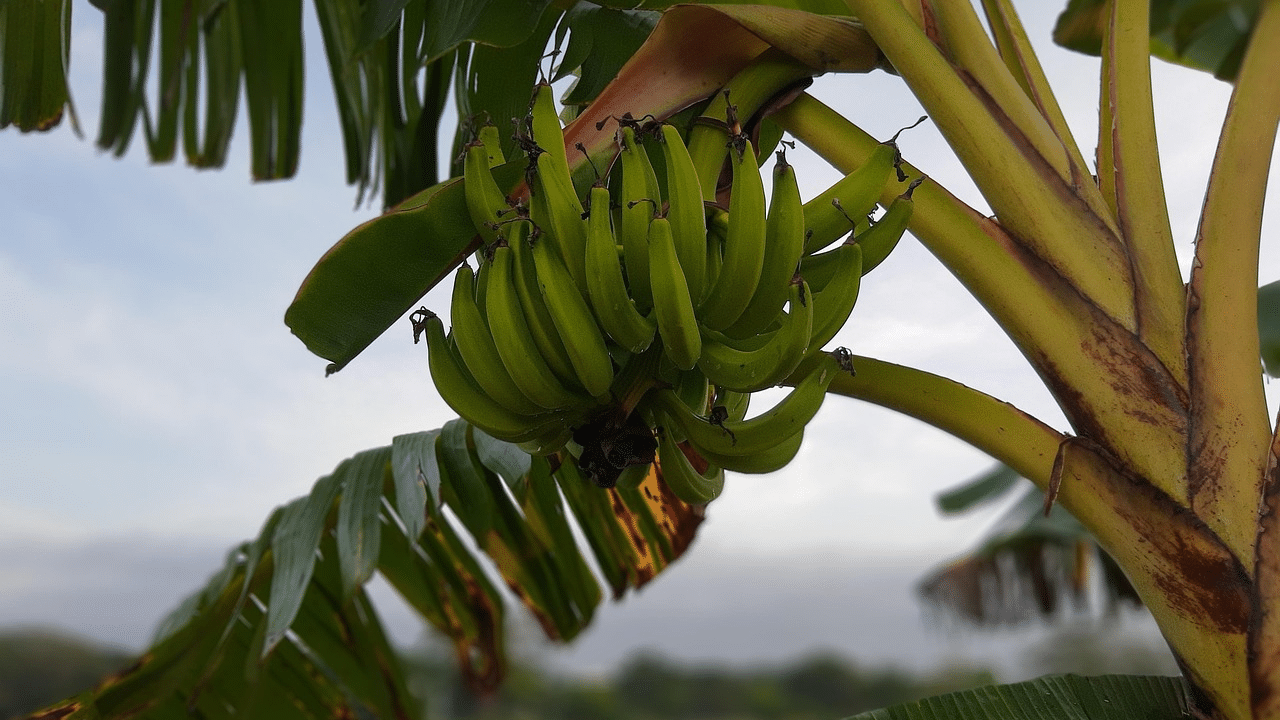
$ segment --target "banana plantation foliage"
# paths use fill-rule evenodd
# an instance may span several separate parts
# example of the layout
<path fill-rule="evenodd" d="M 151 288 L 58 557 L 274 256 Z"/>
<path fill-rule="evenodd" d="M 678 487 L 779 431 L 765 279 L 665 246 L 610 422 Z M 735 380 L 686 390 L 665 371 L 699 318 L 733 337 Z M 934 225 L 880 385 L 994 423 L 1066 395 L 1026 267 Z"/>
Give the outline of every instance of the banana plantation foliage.
<path fill-rule="evenodd" d="M 342 462 L 306 496 L 286 504 L 165 622 L 157 642 L 128 670 L 39 717 L 414 717 L 402 660 L 389 644 L 364 586 L 376 571 L 452 645 L 461 674 L 478 693 L 493 692 L 506 674 L 503 583 L 551 640 L 569 641 L 588 625 L 607 591 L 615 600 L 651 581 L 691 548 L 705 508 L 727 489 L 726 473 L 771 473 L 795 457 L 808 423 L 830 394 L 866 400 L 926 421 L 979 448 L 1038 486 L 1043 512 L 1070 512 L 1153 615 L 1181 667 L 1182 679 L 1053 677 L 877 711 L 866 717 L 1201 717 L 1225 720 L 1280 719 L 1280 439 L 1266 410 L 1261 363 L 1277 358 L 1275 312 L 1260 314 L 1258 282 L 1263 205 L 1280 110 L 1280 1 L 1073 0 L 1058 20 L 1055 41 L 1101 57 L 1097 148 L 1077 144 L 1009 0 L 796 0 L 765 5 L 578 2 L 317 0 L 316 9 L 343 131 L 347 178 L 363 196 L 380 188 L 388 211 L 344 236 L 314 265 L 284 316 L 289 329 L 336 373 L 408 313 L 414 341 L 425 340 L 435 388 L 460 417 L 436 431 L 408 433 Z M 201 166 L 222 164 L 243 93 L 255 179 L 287 178 L 298 166 L 302 67 L 301 0 L 114 1 L 105 3 L 103 110 L 97 145 L 121 154 L 139 131 L 151 157 Z M 910 231 L 989 312 L 1035 369 L 1071 424 L 1069 433 L 951 379 L 828 345 L 854 309 L 862 282 Z M 1234 87 L 1200 217 L 1189 279 L 1178 269 L 1157 151 L 1150 76 L 1152 54 L 1212 73 Z M 902 155 L 894 138 L 875 138 L 805 91 L 817 74 L 893 72 L 916 96 L 988 203 L 990 214 L 967 205 Z M 0 5 L 0 126 L 46 130 L 71 113 L 66 77 L 70 0 L 10 0 Z M 845 177 L 805 203 L 786 148 L 802 142 Z M 435 176 L 442 109 L 451 93 L 460 116 L 447 180 Z M 776 406 L 752 413 L 752 394 L 779 384 L 791 388 Z M 453 279 L 448 310 L 420 306 L 427 290 Z M 573 76 L 572 90 L 556 99 L 548 82 Z"/>

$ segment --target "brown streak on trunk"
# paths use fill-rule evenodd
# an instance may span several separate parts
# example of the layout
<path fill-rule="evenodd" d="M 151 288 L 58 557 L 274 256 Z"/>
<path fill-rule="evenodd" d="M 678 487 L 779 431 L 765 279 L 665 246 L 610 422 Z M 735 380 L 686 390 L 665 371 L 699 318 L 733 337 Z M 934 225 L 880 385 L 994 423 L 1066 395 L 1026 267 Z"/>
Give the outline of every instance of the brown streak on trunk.
<path fill-rule="evenodd" d="M 1146 480 L 1118 466 L 1104 456 L 1077 443 L 1069 443 L 1065 448 L 1069 469 L 1074 455 L 1077 462 L 1097 462 L 1107 466 L 1110 472 L 1100 473 L 1107 481 L 1096 486 L 1099 492 L 1104 493 L 1119 522 L 1094 528 L 1100 543 L 1125 568 L 1141 593 L 1144 585 L 1158 593 L 1163 604 L 1185 621 L 1221 634 L 1240 634 L 1247 631 L 1250 623 L 1252 583 L 1246 570 L 1212 530 L 1195 514 Z"/>
<path fill-rule="evenodd" d="M 1251 703 L 1256 717 L 1272 717 L 1280 715 L 1280 609 L 1276 600 L 1280 597 L 1280 430 L 1274 434 L 1268 461 L 1265 490 L 1261 505 L 1256 542 L 1254 585 L 1248 642 Z M 1280 429 L 1280 417 L 1275 425 Z"/>

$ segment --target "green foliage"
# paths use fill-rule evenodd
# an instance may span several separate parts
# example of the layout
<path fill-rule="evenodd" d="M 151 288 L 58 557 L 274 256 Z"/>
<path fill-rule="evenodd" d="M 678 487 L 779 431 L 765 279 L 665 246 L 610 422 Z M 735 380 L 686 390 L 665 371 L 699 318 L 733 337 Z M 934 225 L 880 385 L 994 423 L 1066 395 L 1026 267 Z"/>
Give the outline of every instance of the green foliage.
<path fill-rule="evenodd" d="M 126 717 L 158 702 L 157 716 L 186 707 L 219 717 L 229 711 L 252 717 L 309 717 L 323 707 L 392 718 L 411 705 L 404 672 L 364 588 L 375 569 L 425 621 L 450 640 L 461 675 L 473 693 L 491 693 L 506 676 L 505 601 L 496 584 L 505 583 L 532 614 L 549 640 L 568 641 L 588 625 L 604 594 L 590 563 L 599 568 L 614 598 L 645 584 L 686 551 L 702 519 L 701 513 L 672 496 L 653 474 L 635 487 L 605 491 L 590 484 L 570 460 L 553 469 L 547 458 L 532 457 L 455 419 L 440 430 L 398 437 L 388 446 L 359 453 L 319 480 L 310 493 L 273 511 L 258 537 L 230 551 L 224 568 L 165 620 L 158 640 L 136 667 L 108 684 L 57 706 L 77 718 Z M 586 542 L 579 545 L 571 522 Z"/>
<path fill-rule="evenodd" d="M 1160 58 L 1196 69 L 1211 72 L 1221 80 L 1234 81 L 1258 14 L 1259 0 L 1227 0 L 1208 2 L 1201 0 L 1158 0 L 1151 3 L 1151 52 Z M 1104 21 L 1103 0 L 1071 0 L 1067 8 L 1059 17 L 1053 35 L 1055 42 L 1065 47 L 1092 55 L 1100 55 Z"/>

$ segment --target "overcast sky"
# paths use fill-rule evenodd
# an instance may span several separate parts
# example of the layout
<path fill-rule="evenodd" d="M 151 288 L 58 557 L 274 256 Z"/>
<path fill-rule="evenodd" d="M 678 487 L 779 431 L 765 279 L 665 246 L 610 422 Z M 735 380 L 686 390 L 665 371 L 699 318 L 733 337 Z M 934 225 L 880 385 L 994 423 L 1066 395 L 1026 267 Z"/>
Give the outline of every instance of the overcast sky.
<path fill-rule="evenodd" d="M 0 624 L 57 620 L 112 641 L 138 645 L 158 615 L 211 572 L 225 547 L 254 535 L 271 508 L 301 494 L 345 457 L 402 433 L 438 427 L 454 416 L 430 385 L 423 346 L 413 346 L 407 324 L 397 325 L 342 372 L 325 379 L 325 361 L 309 354 L 282 323 L 282 315 L 306 272 L 329 246 L 375 212 L 353 208 L 355 191 L 343 184 L 340 136 L 318 39 L 311 42 L 300 175 L 289 183 L 250 183 L 247 134 L 240 129 L 225 170 L 199 172 L 180 165 L 150 166 L 139 140 L 123 160 L 104 156 L 93 147 L 100 98 L 101 32 L 98 12 L 78 3 L 72 62 L 74 98 L 88 137 L 78 140 L 66 125 L 46 135 L 0 134 L 0 549 Z M 990 520 L 990 515 L 943 521 L 931 508 L 934 494 L 990 466 L 986 456 L 922 424 L 858 402 L 834 398 L 813 422 L 798 460 L 768 477 L 731 477 L 704 525 L 680 583 L 657 581 L 646 597 L 724 596 L 748 578 L 789 566 L 788 587 L 828 581 L 838 594 L 860 571 L 902 590 L 894 611 L 916 622 L 910 579 L 967 545 Z M 915 241 L 910 239 L 866 282 L 852 320 L 835 342 L 866 354 L 950 375 L 1064 427 L 1060 414 L 1025 362 L 990 319 Z M 1184 269 L 1229 88 L 1204 74 L 1155 63 L 1156 96 L 1166 187 Z M 1054 14 L 1037 2 L 1026 21 L 1082 147 L 1091 148 L 1096 134 L 1098 60 L 1056 49 L 1048 40 Z M 896 78 L 881 74 L 820 79 L 813 92 L 881 138 L 922 114 Z M 931 125 L 906 133 L 900 142 L 908 159 L 968 201 L 980 203 Z M 1276 183 L 1272 183 L 1261 281 L 1280 279 Z M 801 149 L 791 154 L 809 198 L 838 177 Z M 894 657 L 894 631 L 870 614 L 855 632 L 877 632 L 887 645 L 848 642 L 875 657 Z M 794 632 L 799 649 L 829 642 L 832 629 L 818 621 Z M 745 613 L 730 634 L 749 635 L 760 625 Z M 628 623 L 625 604 L 605 610 L 605 622 Z M 432 292 L 426 305 L 446 307 L 448 287 Z M 678 647 L 683 633 L 672 627 L 669 637 L 649 640 Z M 732 620 L 731 606 L 704 610 Z M 741 656 L 752 660 L 769 649 L 755 646 Z M 849 590 L 847 610 L 856 614 L 858 598 Z"/>

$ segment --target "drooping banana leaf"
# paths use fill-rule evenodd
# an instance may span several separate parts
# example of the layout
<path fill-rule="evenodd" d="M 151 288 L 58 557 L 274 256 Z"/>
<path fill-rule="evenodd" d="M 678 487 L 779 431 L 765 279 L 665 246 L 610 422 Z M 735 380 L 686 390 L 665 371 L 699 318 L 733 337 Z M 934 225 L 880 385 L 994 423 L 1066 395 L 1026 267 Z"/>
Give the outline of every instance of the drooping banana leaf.
<path fill-rule="evenodd" d="M 67 71 L 71 33 L 71 1 L 8 0 L 0 4 L 0 130 L 14 124 L 23 132 L 49 129 L 60 123 L 65 106 L 70 109 L 73 123 L 79 133 L 67 85 Z"/>
<path fill-rule="evenodd" d="M 1260 344 L 1262 359 L 1266 373 L 1272 377 L 1280 377 L 1280 280 L 1260 287 L 1258 297 L 1258 309 Z"/>
<path fill-rule="evenodd" d="M 1045 676 L 1021 683 L 985 687 L 941 695 L 853 716 L 846 720 L 1027 720 L 1178 720 L 1190 716 L 1186 685 L 1180 677 L 1114 675 L 1090 677 L 1073 675 Z"/>
<path fill-rule="evenodd" d="M 1211 73 L 1221 80 L 1234 81 L 1255 23 L 1259 8 L 1259 0 L 1154 0 L 1151 4 L 1151 54 L 1164 60 Z M 1104 0 L 1071 0 L 1059 17 L 1052 36 L 1059 45 L 1091 55 L 1100 55 L 1105 19 Z"/>
<path fill-rule="evenodd" d="M 1049 620 L 1061 615 L 1064 606 L 1084 607 L 1091 599 L 1087 589 L 1097 584 L 1105 611 L 1113 611 L 1125 603 L 1140 604 L 1135 592 L 1111 558 L 1099 549 L 1091 534 L 1060 505 L 1054 505 L 1046 515 L 1044 493 L 1001 464 L 983 475 L 939 496 L 938 502 L 945 512 L 966 512 L 983 503 L 1013 494 L 1018 497 L 971 550 L 933 570 L 922 579 L 916 589 L 926 603 L 975 626 L 1015 625 L 1038 619 Z"/>
<path fill-rule="evenodd" d="M 231 550 L 223 568 L 163 621 L 156 640 L 135 665 L 93 689 L 32 717 L 102 718 L 143 717 L 418 717 L 419 711 L 403 684 L 404 672 L 363 586 L 377 571 L 424 620 L 451 640 L 464 678 L 478 692 L 492 691 L 505 675 L 505 600 L 497 584 L 505 584 L 553 641 L 569 641 L 589 624 L 604 595 L 597 573 L 615 600 L 647 583 L 687 550 L 702 519 L 702 509 L 679 501 L 665 486 L 656 462 L 638 490 L 600 489 L 580 474 L 571 459 L 555 468 L 549 458 L 533 457 L 456 419 L 438 430 L 396 437 L 391 445 L 358 453 L 316 483 L 311 493 L 274 510 L 257 537 Z M 575 524 L 585 539 L 585 547 L 574 539 Z"/>

